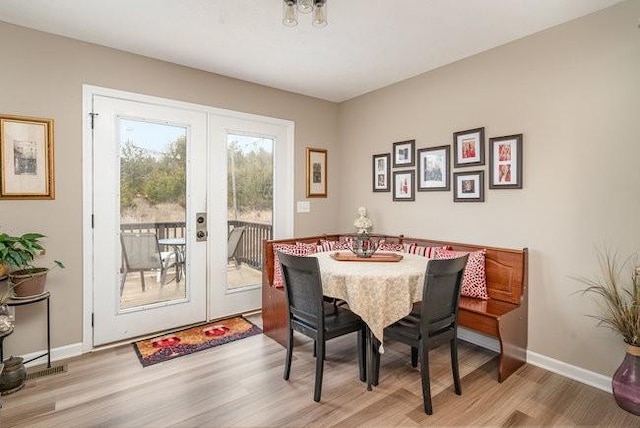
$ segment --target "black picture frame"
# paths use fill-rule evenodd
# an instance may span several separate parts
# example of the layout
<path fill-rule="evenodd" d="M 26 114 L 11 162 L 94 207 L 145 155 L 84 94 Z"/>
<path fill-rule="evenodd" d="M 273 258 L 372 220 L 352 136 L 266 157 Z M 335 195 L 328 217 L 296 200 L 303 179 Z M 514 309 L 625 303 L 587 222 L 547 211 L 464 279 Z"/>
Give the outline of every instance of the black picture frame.
<path fill-rule="evenodd" d="M 393 143 L 393 168 L 415 166 L 415 140 L 409 140 Z"/>
<path fill-rule="evenodd" d="M 390 184 L 390 153 L 385 153 L 383 154 L 376 154 L 372 155 L 372 192 L 389 192 L 391 187 Z"/>
<path fill-rule="evenodd" d="M 416 157 L 418 166 L 417 187 L 418 191 L 450 191 L 450 177 L 451 173 L 450 162 L 450 145 L 418 149 Z"/>
<path fill-rule="evenodd" d="M 393 201 L 415 201 L 415 170 L 401 170 L 393 172 Z"/>
<path fill-rule="evenodd" d="M 453 202 L 484 202 L 484 171 L 481 170 L 474 171 L 456 172 L 453 174 L 454 190 Z"/>
<path fill-rule="evenodd" d="M 523 134 L 516 134 L 514 135 L 490 138 L 489 143 L 489 189 L 522 189 L 523 185 Z"/>
<path fill-rule="evenodd" d="M 485 142 L 485 138 L 484 127 L 456 132 L 453 134 L 454 152 L 454 168 L 485 165 L 485 154 L 484 150 Z"/>

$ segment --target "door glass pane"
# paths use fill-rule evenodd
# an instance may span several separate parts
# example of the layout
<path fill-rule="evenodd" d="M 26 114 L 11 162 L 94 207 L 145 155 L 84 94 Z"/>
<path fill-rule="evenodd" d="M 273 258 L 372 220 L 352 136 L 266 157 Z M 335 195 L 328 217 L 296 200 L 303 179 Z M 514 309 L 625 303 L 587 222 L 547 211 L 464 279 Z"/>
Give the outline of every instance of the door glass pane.
<path fill-rule="evenodd" d="M 262 239 L 270 239 L 272 226 L 273 210 L 273 158 L 274 138 L 259 137 L 235 134 L 228 134 L 227 139 L 228 166 L 227 189 L 228 201 L 227 288 L 234 291 L 247 286 L 261 285 Z"/>
<path fill-rule="evenodd" d="M 119 119 L 118 128 L 120 143 L 120 223 L 122 259 L 120 282 L 120 308 L 123 309 L 186 298 L 185 262 L 186 248 L 185 236 L 186 202 L 186 145 L 187 131 L 184 127 L 127 119 Z"/>

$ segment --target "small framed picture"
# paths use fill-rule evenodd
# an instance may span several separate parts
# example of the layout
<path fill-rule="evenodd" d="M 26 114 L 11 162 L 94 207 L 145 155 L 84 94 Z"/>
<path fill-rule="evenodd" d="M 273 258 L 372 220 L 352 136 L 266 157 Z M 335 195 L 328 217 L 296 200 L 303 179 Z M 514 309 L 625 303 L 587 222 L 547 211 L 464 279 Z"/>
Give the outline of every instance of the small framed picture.
<path fill-rule="evenodd" d="M 484 147 L 485 138 L 484 133 L 484 127 L 480 128 L 457 132 L 453 134 L 454 148 L 454 167 L 459 168 L 457 167 L 477 166 L 485 164 Z"/>
<path fill-rule="evenodd" d="M 384 154 L 376 154 L 372 156 L 372 184 L 373 192 L 386 192 L 390 191 L 390 185 L 389 181 L 390 175 L 390 153 Z"/>
<path fill-rule="evenodd" d="M 306 197 L 327 197 L 327 149 L 306 148 Z"/>
<path fill-rule="evenodd" d="M 53 134 L 54 119 L 47 119 L 4 115 L 0 115 L 0 199 L 54 199 L 55 195 L 54 188 Z"/>
<path fill-rule="evenodd" d="M 471 171 L 467 172 L 458 172 L 454 173 L 454 202 L 484 202 L 484 171 Z"/>
<path fill-rule="evenodd" d="M 404 170 L 402 171 L 393 171 L 393 201 L 415 201 L 415 191 L 414 187 L 415 179 L 415 170 Z"/>
<path fill-rule="evenodd" d="M 523 168 L 522 164 L 523 154 L 522 156 L 523 137 L 521 133 L 516 135 L 490 138 L 489 143 L 489 189 L 522 189 Z"/>
<path fill-rule="evenodd" d="M 450 191 L 450 146 L 439 146 L 430 148 L 420 149 L 417 152 L 418 170 L 417 191 Z"/>
<path fill-rule="evenodd" d="M 406 141 L 393 143 L 393 168 L 404 167 L 415 166 L 415 159 L 414 155 L 415 151 L 415 140 L 410 140 Z"/>

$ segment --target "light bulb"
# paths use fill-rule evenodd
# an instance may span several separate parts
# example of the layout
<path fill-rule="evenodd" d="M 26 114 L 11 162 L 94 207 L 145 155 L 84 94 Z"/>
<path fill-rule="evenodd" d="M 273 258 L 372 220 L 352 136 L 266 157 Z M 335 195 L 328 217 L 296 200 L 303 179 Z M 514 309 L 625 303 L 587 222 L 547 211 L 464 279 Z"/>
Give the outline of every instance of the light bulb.
<path fill-rule="evenodd" d="M 312 12 L 313 8 L 313 0 L 298 0 L 298 11 L 301 13 L 306 14 Z"/>
<path fill-rule="evenodd" d="M 312 21 L 312 26 L 319 28 L 326 27 L 327 23 L 326 2 L 322 0 L 315 0 L 314 3 L 315 6 L 313 10 Z"/>
<path fill-rule="evenodd" d="M 298 24 L 297 15 L 297 11 L 295 6 L 296 2 L 292 0 L 283 0 L 284 9 L 283 22 L 284 25 L 290 27 L 296 26 Z"/>

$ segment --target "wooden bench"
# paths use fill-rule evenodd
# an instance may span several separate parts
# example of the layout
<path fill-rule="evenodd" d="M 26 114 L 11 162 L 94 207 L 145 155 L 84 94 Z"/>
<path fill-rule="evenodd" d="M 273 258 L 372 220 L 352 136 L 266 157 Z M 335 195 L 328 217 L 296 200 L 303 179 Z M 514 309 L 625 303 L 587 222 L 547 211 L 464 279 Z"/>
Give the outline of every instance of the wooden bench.
<path fill-rule="evenodd" d="M 384 238 L 387 242 L 414 243 L 421 246 L 441 247 L 447 245 L 458 251 L 475 251 L 486 248 L 486 269 L 489 300 L 482 300 L 462 296 L 460 300 L 458 320 L 460 326 L 495 338 L 499 341 L 500 351 L 498 374 L 499 383 L 503 381 L 525 363 L 528 340 L 528 300 L 527 273 L 528 249 L 507 249 L 399 236 L 375 235 L 379 238 Z M 320 239 L 339 240 L 347 235 L 334 234 L 330 235 L 267 241 L 263 241 L 263 265 L 262 312 L 264 333 L 285 346 L 287 334 L 286 300 L 282 288 L 273 287 L 274 262 L 273 243 L 291 244 L 297 242 L 318 243 Z"/>

